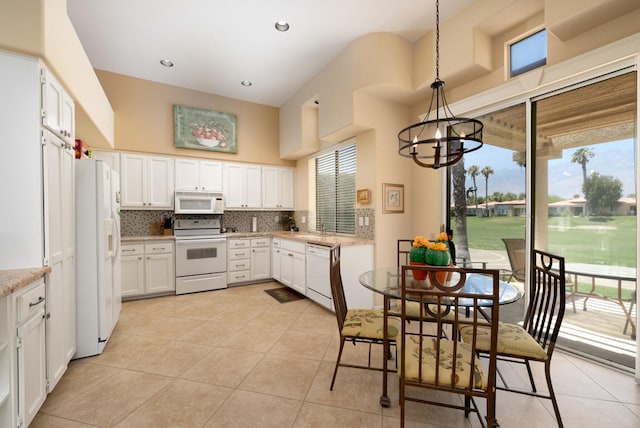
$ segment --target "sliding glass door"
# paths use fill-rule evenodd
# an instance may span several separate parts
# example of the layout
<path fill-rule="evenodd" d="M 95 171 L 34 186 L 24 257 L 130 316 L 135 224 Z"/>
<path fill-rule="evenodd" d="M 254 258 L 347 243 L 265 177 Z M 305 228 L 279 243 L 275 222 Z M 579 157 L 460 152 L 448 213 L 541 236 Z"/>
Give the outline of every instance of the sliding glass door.
<path fill-rule="evenodd" d="M 533 189 L 533 246 L 565 257 L 569 291 L 567 308 L 561 331 L 562 341 L 561 346 L 631 368 L 635 365 L 635 323 L 637 230 L 636 179 L 636 71 L 605 77 L 532 101 Z"/>

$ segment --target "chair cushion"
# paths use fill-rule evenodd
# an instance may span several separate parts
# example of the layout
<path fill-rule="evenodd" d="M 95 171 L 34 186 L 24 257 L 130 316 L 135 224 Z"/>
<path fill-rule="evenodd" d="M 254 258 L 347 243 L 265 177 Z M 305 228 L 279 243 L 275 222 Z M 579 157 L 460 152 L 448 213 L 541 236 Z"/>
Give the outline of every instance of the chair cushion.
<path fill-rule="evenodd" d="M 413 301 L 407 301 L 406 308 L 406 317 L 416 319 L 420 317 L 420 303 Z M 443 318 L 447 320 L 453 321 L 455 317 L 452 312 L 448 312 Z M 429 304 L 429 308 L 433 313 L 437 313 L 437 305 L 433 304 Z M 397 311 L 400 312 L 402 307 L 403 301 L 398 299 L 398 307 Z M 428 318 L 433 318 L 429 313 L 425 311 L 422 315 Z"/>
<path fill-rule="evenodd" d="M 546 361 L 548 357 L 547 353 L 535 339 L 522 327 L 516 324 L 499 322 L 497 350 L 497 354 L 509 355 L 529 358 L 541 361 Z M 477 348 L 484 351 L 488 351 L 490 330 L 488 327 L 478 327 L 478 333 Z M 471 326 L 465 326 L 460 329 L 462 339 L 467 342 L 471 341 Z"/>
<path fill-rule="evenodd" d="M 384 314 L 382 310 L 368 309 L 349 309 L 346 315 L 341 335 L 345 337 L 359 337 L 383 340 L 383 318 Z M 397 318 L 389 317 L 388 320 L 387 334 L 389 339 L 393 339 L 399 334 L 400 328 L 400 322 Z"/>
<path fill-rule="evenodd" d="M 454 340 L 440 339 L 440 359 L 438 376 L 439 384 L 460 388 L 469 388 L 469 370 L 471 370 L 471 363 L 472 355 L 471 348 L 467 343 L 457 342 L 457 355 L 454 385 L 451 384 Z M 436 338 L 424 337 L 423 341 L 422 364 L 422 382 L 431 384 L 435 384 L 437 342 Z M 406 355 L 405 360 L 406 379 L 413 380 L 418 380 L 419 372 L 419 338 L 411 336 L 405 336 Z M 479 358 L 475 358 L 473 373 L 473 388 L 486 390 L 488 381 L 486 373 Z M 397 373 L 401 375 L 401 366 Z"/>

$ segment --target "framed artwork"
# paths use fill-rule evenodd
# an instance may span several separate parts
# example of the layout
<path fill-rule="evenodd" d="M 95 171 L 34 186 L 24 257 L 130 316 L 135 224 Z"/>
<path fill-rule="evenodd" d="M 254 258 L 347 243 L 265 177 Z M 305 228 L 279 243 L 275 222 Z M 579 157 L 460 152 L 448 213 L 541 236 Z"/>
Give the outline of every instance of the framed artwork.
<path fill-rule="evenodd" d="M 174 105 L 174 141 L 175 147 L 182 148 L 213 151 L 229 153 L 237 153 L 237 119 L 236 115 L 187 106 L 178 105 Z"/>
<path fill-rule="evenodd" d="M 362 190 L 357 190 L 357 203 L 362 204 L 366 204 L 370 203 L 370 190 L 368 189 L 360 189 Z"/>
<path fill-rule="evenodd" d="M 404 185 L 398 184 L 393 184 L 383 183 L 383 190 L 382 188 L 383 196 L 383 213 L 404 213 Z"/>

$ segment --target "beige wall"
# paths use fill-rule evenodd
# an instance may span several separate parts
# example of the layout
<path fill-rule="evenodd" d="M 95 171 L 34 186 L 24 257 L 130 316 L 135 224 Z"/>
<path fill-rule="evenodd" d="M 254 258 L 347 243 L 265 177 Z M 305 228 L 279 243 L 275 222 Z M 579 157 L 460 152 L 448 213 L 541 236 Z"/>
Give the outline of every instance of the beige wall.
<path fill-rule="evenodd" d="M 115 149 L 122 151 L 131 151 L 179 156 L 196 157 L 277 165 L 294 166 L 294 162 L 279 159 L 278 108 L 271 107 L 228 98 L 98 70 L 98 77 L 113 107 L 115 114 Z M 173 104 L 184 105 L 235 114 L 237 118 L 238 153 L 236 154 L 178 148 L 174 146 Z M 91 145 L 92 141 L 85 141 Z"/>
<path fill-rule="evenodd" d="M 93 140 L 100 147 L 112 147 L 114 139 L 114 123 L 113 112 L 68 17 L 66 9 L 66 0 L 24 0 L 20 1 L 3 1 L 0 16 L 0 48 L 18 52 L 40 58 L 55 75 L 76 102 L 76 136 Z"/>

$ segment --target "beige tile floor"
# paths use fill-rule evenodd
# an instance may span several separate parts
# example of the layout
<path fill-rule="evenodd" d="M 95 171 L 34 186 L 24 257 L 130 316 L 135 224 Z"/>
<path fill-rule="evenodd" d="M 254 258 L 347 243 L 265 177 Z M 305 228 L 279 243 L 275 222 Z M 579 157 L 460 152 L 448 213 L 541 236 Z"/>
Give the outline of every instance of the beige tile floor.
<path fill-rule="evenodd" d="M 275 282 L 210 292 L 126 302 L 114 334 L 102 355 L 73 361 L 64 377 L 47 399 L 31 426 L 36 428 L 125 427 L 143 428 L 148 427 L 374 427 L 387 428 L 399 426 L 398 384 L 394 373 L 389 375 L 392 408 L 380 407 L 381 373 L 347 368 L 339 369 L 334 391 L 328 391 L 339 343 L 335 318 L 333 314 L 307 300 L 279 304 L 262 290 L 279 287 Z M 553 376 L 565 427 L 640 427 L 640 388 L 630 376 L 558 351 L 554 356 Z M 501 427 L 548 427 L 556 425 L 549 401 L 499 391 L 497 412 Z M 477 427 L 479 422 L 473 415 L 466 420 L 460 411 L 409 404 L 407 427 Z M 366 347 L 347 345 L 345 359 L 366 359 Z M 525 374 L 506 365 L 500 370 L 513 381 L 521 382 Z M 544 382 L 540 370 L 536 370 L 537 378 Z"/>

